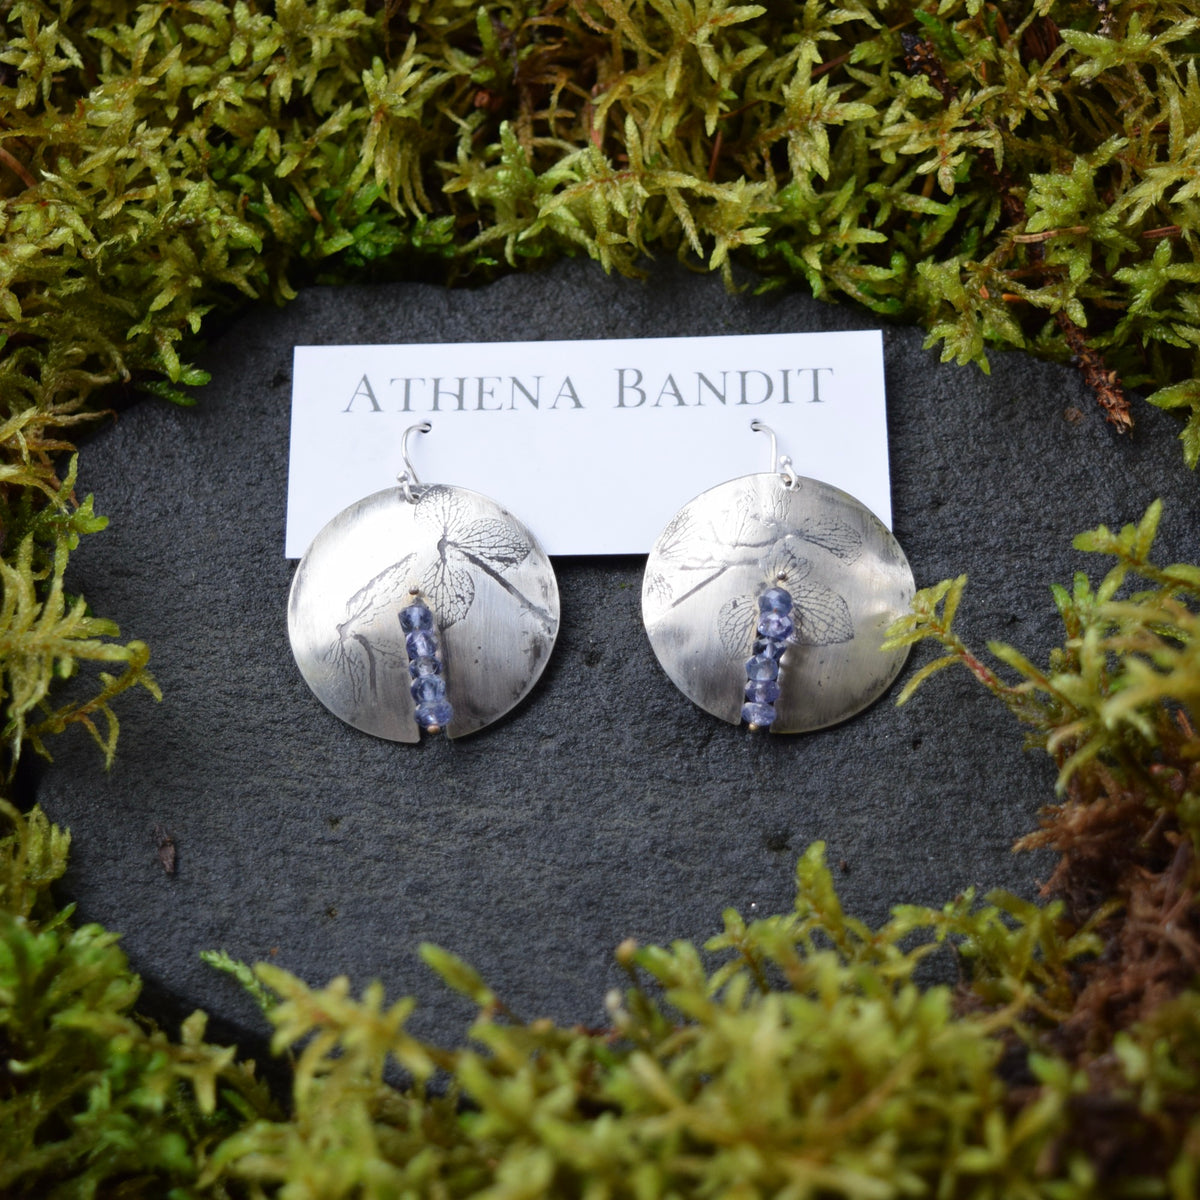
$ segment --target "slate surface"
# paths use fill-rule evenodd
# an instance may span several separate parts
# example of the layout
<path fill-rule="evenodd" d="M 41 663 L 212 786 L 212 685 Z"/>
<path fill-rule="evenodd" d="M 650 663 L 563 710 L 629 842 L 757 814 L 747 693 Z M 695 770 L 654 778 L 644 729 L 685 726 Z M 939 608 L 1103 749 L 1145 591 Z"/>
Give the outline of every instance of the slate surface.
<path fill-rule="evenodd" d="M 529 699 L 504 722 L 464 742 L 394 746 L 344 727 L 310 696 L 289 656 L 284 609 L 293 566 L 282 557 L 291 348 L 297 344 L 743 333 L 871 327 L 869 315 L 796 296 L 729 296 L 718 280 L 664 268 L 647 284 L 607 278 L 591 263 L 574 262 L 466 292 L 410 284 L 308 291 L 285 310 L 249 313 L 206 354 L 214 378 L 194 411 L 148 402 L 126 412 L 84 450 L 80 488 L 112 522 L 74 555 L 70 583 L 130 635 L 148 640 L 165 698 L 123 697 L 119 759 L 107 775 L 81 732 L 58 739 L 55 762 L 35 779 L 38 799 L 75 837 L 64 895 L 78 901 L 80 916 L 115 928 L 162 1016 L 207 1007 L 227 1033 L 255 1037 L 264 1027 L 237 985 L 199 962 L 205 947 L 281 964 L 315 984 L 348 972 L 356 990 L 378 976 L 392 997 L 413 992 L 423 1003 L 412 1027 L 439 1040 L 461 1040 L 470 1006 L 449 997 L 415 954 L 427 939 L 467 957 L 519 1013 L 599 1024 L 606 989 L 619 983 L 610 952 L 625 937 L 660 941 L 715 933 L 727 904 L 755 916 L 791 906 L 795 859 L 813 839 L 825 839 L 847 909 L 875 922 L 896 902 L 943 902 L 970 884 L 1033 893 L 1049 861 L 1008 849 L 1052 795 L 1052 765 L 1022 750 L 1022 733 L 963 671 L 947 672 L 899 711 L 888 697 L 848 724 L 795 739 L 750 736 L 695 709 L 664 678 L 639 628 L 640 559 L 558 561 L 564 623 L 550 667 Z M 966 570 L 972 578 L 958 623 L 977 644 L 997 636 L 1038 657 L 1058 641 L 1047 585 L 1088 564 L 1069 544 L 1081 529 L 1136 520 L 1156 494 L 1166 498 L 1163 557 L 1196 559 L 1196 478 L 1183 466 L 1169 419 L 1142 404 L 1135 436 L 1121 439 L 1105 425 L 1074 372 L 1014 354 L 994 356 L 992 374 L 938 364 L 915 329 L 886 330 L 895 528 L 921 587 Z M 156 857 L 157 824 L 175 839 L 178 871 L 168 877 Z M 928 657 L 918 650 L 890 694 Z"/>

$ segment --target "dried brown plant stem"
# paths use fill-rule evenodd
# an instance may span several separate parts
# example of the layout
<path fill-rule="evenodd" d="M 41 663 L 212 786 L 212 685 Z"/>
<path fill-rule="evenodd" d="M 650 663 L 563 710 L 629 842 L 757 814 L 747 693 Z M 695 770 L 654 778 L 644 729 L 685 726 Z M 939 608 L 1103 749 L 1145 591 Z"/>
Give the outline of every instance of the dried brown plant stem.
<path fill-rule="evenodd" d="M 24 183 L 29 188 L 35 187 L 37 182 L 21 162 L 4 147 L 0 145 L 0 161 L 4 162 Z"/>
<path fill-rule="evenodd" d="M 1129 399 L 1116 371 L 1109 369 L 1100 353 L 1089 344 L 1080 326 L 1063 310 L 1055 314 L 1055 319 L 1075 357 L 1075 362 L 1105 415 L 1106 419 L 1122 433 L 1131 432 L 1134 423 Z"/>

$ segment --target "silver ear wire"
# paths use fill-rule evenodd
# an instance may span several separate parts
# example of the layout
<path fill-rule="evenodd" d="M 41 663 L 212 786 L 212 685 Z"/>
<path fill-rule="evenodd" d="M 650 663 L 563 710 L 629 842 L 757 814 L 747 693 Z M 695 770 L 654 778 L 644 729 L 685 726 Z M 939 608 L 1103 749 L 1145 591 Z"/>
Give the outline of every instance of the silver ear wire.
<path fill-rule="evenodd" d="M 406 428 L 402 436 L 401 445 L 401 455 L 405 470 L 397 476 L 397 481 L 403 491 L 405 499 L 408 503 L 415 503 L 417 496 L 416 489 L 421 485 L 409 455 L 408 446 L 409 438 L 415 431 L 423 434 L 431 432 L 432 424 L 428 421 L 422 421 Z"/>
<path fill-rule="evenodd" d="M 799 484 L 799 478 L 794 470 L 791 458 L 785 455 L 777 456 L 777 437 L 775 431 L 759 419 L 753 419 L 751 423 L 751 429 L 756 432 L 763 432 L 769 435 L 771 443 L 770 456 L 771 471 L 777 470 L 784 480 L 786 486 L 793 491 Z"/>

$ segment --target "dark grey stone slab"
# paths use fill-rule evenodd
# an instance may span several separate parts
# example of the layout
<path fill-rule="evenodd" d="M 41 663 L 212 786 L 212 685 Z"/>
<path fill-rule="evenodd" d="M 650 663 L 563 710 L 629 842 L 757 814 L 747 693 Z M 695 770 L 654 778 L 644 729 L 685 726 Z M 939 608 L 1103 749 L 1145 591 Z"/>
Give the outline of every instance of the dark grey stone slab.
<path fill-rule="evenodd" d="M 1052 764 L 1022 750 L 1022 732 L 964 672 L 946 673 L 903 710 L 886 698 L 844 726 L 794 739 L 749 736 L 694 709 L 662 675 L 640 630 L 640 560 L 560 560 L 563 624 L 554 658 L 535 692 L 511 717 L 475 738 L 410 747 L 379 741 L 342 725 L 312 698 L 290 659 L 284 608 L 293 565 L 282 558 L 291 349 L 294 344 L 744 333 L 869 327 L 870 317 L 799 296 L 729 296 L 716 279 L 665 269 L 645 284 L 607 278 L 592 264 L 576 261 L 467 292 L 412 285 L 308 291 L 285 310 L 250 312 L 206 356 L 214 378 L 194 411 L 147 403 L 127 412 L 84 451 L 80 481 L 112 525 L 79 548 L 70 582 L 128 635 L 148 640 L 165 699 L 122 698 L 120 756 L 106 775 L 86 737 L 68 733 L 37 785 L 39 800 L 76 838 L 65 890 L 82 916 L 124 932 L 124 946 L 165 1010 L 203 1006 L 243 1032 L 262 1028 L 236 985 L 199 962 L 205 947 L 279 963 L 314 983 L 348 972 L 356 989 L 379 976 L 392 996 L 414 992 L 423 1002 L 414 1027 L 440 1039 L 461 1039 L 465 1013 L 417 959 L 416 945 L 429 939 L 471 960 L 518 1012 L 596 1024 L 606 989 L 618 981 L 610 952 L 621 939 L 703 938 L 718 928 L 724 906 L 759 915 L 791 906 L 795 859 L 813 839 L 826 839 L 848 909 L 877 922 L 894 902 L 943 902 L 969 885 L 1033 893 L 1049 862 L 1009 851 L 1052 795 Z M 921 586 L 967 570 L 972 577 L 959 625 L 977 643 L 998 636 L 1039 657 L 1059 639 L 1047 585 L 1089 564 L 1069 546 L 1077 530 L 1135 520 L 1155 495 L 1165 496 L 1164 556 L 1195 559 L 1196 481 L 1182 464 L 1169 419 L 1142 405 L 1136 435 L 1121 439 L 1105 425 L 1074 372 L 1017 355 L 995 355 L 992 373 L 938 365 L 916 330 L 886 331 L 895 528 Z M 179 868 L 169 877 L 156 859 L 155 825 L 173 835 Z M 916 653 L 891 695 L 925 657 Z"/>

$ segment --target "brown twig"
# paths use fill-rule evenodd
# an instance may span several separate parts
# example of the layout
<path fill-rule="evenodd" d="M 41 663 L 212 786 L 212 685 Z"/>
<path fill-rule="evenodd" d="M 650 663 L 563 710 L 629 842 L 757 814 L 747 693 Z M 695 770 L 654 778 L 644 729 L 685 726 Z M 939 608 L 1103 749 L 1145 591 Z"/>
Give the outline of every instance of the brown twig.
<path fill-rule="evenodd" d="M 1062 331 L 1086 383 L 1092 390 L 1108 421 L 1124 434 L 1133 429 L 1133 419 L 1130 404 L 1117 372 L 1108 368 L 1099 352 L 1090 345 L 1078 324 L 1061 309 L 1056 315 L 1056 321 Z"/>
<path fill-rule="evenodd" d="M 811 77 L 814 81 L 824 75 L 849 61 L 852 53 L 848 52 L 817 65 L 812 71 Z"/>
<path fill-rule="evenodd" d="M 718 162 L 723 144 L 723 131 L 719 128 L 714 139 L 710 159 L 707 178 L 710 182 L 715 180 Z"/>
<path fill-rule="evenodd" d="M 1044 242 L 1061 236 L 1083 234 L 1090 230 L 1085 224 L 1042 231 L 1037 233 L 1024 233 L 1011 235 L 1013 241 L 1022 244 L 1035 244 Z"/>
<path fill-rule="evenodd" d="M 21 162 L 4 147 L 0 145 L 0 159 L 16 174 L 20 177 L 27 187 L 31 188 L 36 186 L 37 181 L 29 172 Z"/>

